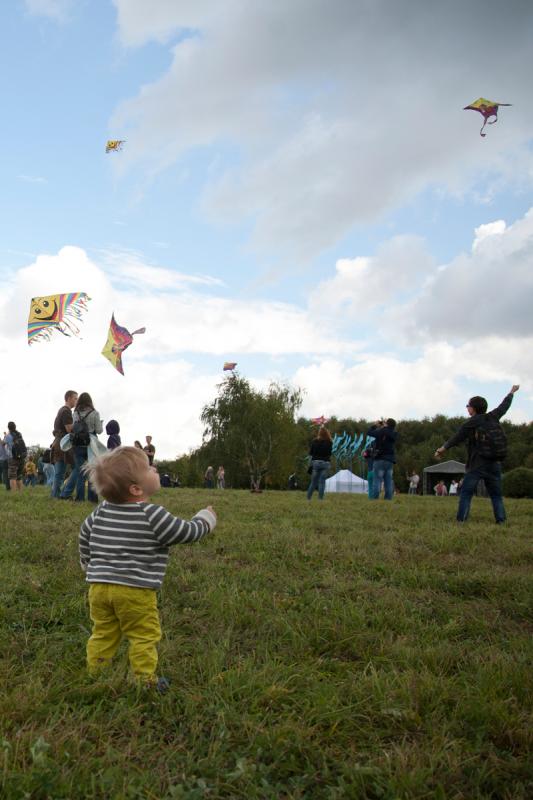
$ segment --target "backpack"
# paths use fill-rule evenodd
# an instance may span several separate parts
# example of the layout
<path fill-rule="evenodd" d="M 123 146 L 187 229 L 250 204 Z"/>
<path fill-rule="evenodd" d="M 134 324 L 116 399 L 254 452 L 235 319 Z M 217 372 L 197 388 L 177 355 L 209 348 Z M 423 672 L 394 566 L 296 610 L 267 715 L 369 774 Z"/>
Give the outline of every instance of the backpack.
<path fill-rule="evenodd" d="M 475 442 L 478 455 L 487 460 L 494 461 L 500 461 L 506 458 L 507 452 L 507 439 L 504 431 L 498 420 L 488 414 L 480 426 L 475 429 Z"/>
<path fill-rule="evenodd" d="M 41 457 L 42 464 L 46 464 L 51 463 L 51 448 L 46 448 L 48 449 L 45 449 Z"/>
<path fill-rule="evenodd" d="M 27 454 L 27 449 L 24 441 L 22 435 L 17 431 L 12 432 L 13 441 L 11 445 L 11 454 L 13 459 L 25 458 Z"/>
<path fill-rule="evenodd" d="M 71 443 L 75 446 L 87 447 L 90 443 L 90 435 L 86 421 L 86 417 L 91 413 L 92 409 L 91 408 L 83 417 L 80 415 L 78 420 L 74 422 L 71 432 Z"/>

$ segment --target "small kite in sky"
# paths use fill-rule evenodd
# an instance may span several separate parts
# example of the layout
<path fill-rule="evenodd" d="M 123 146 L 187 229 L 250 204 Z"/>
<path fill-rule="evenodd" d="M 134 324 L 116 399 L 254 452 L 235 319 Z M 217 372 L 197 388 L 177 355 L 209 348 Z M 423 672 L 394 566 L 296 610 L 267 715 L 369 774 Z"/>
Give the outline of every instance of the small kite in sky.
<path fill-rule="evenodd" d="M 126 140 L 108 140 L 106 144 L 106 153 L 113 151 L 117 152 L 122 149 L 122 147 Z"/>
<path fill-rule="evenodd" d="M 144 334 L 147 328 L 143 327 L 131 333 L 125 328 L 116 323 L 113 312 L 110 324 L 106 343 L 102 351 L 102 355 L 104 355 L 117 370 L 120 374 L 124 375 L 122 363 L 122 353 L 132 344 L 134 335 L 139 334 Z"/>
<path fill-rule="evenodd" d="M 31 298 L 30 311 L 28 322 L 28 344 L 31 345 L 34 341 L 50 340 L 54 330 L 58 330 L 66 336 L 79 335 L 80 331 L 76 324 L 76 320 L 81 321 L 82 314 L 87 311 L 87 304 L 90 299 L 87 294 L 78 292 L 79 293 L 60 294 Z"/>
<path fill-rule="evenodd" d="M 323 416 L 319 416 L 321 417 L 313 418 L 312 417 L 311 422 L 316 425 L 321 426 L 327 423 L 328 419 Z"/>
<path fill-rule="evenodd" d="M 487 124 L 494 124 L 497 120 L 498 110 L 499 106 L 510 106 L 513 104 L 503 103 L 497 103 L 481 97 L 474 102 L 467 106 L 462 110 L 475 110 L 482 114 L 484 121 L 483 125 L 480 131 L 481 136 L 485 138 L 486 134 L 482 132 Z M 492 116 L 495 118 L 491 120 Z"/>
<path fill-rule="evenodd" d="M 223 367 L 223 371 L 233 371 L 237 365 L 237 362 L 225 362 Z"/>

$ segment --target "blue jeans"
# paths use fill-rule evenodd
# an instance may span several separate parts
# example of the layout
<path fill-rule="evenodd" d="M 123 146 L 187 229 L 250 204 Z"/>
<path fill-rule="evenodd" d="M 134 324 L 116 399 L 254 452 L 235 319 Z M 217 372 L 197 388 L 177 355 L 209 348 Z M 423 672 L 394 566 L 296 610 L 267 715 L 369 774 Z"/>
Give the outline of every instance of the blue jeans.
<path fill-rule="evenodd" d="M 322 500 L 324 495 L 326 478 L 329 472 L 330 462 L 321 460 L 312 460 L 312 471 L 311 480 L 307 492 L 307 499 L 310 500 L 314 491 L 317 490 L 319 499 Z"/>
<path fill-rule="evenodd" d="M 75 501 L 84 501 L 85 497 L 85 484 L 87 479 L 82 469 L 83 465 L 87 462 L 87 447 L 79 446 L 73 447 L 74 455 L 74 467 L 67 483 L 61 493 L 61 497 L 70 497 L 75 487 L 76 491 Z M 97 502 L 97 496 L 89 484 L 88 489 L 88 500 L 92 502 Z"/>
<path fill-rule="evenodd" d="M 386 500 L 392 500 L 394 492 L 393 473 L 394 464 L 389 461 L 381 459 L 374 459 L 373 476 L 373 482 L 371 499 L 378 499 L 382 482 L 384 483 L 385 495 L 384 494 Z"/>
<path fill-rule="evenodd" d="M 54 480 L 51 493 L 51 497 L 59 498 L 61 492 L 61 488 L 64 480 L 66 469 L 66 461 L 57 461 L 54 465 Z"/>
<path fill-rule="evenodd" d="M 501 466 L 500 462 L 486 462 L 483 466 L 477 468 L 466 473 L 464 477 L 460 493 L 457 515 L 457 520 L 463 522 L 467 520 L 469 514 L 471 502 L 479 481 L 483 479 L 492 503 L 493 510 L 496 522 L 501 523 L 507 519 L 501 492 Z"/>

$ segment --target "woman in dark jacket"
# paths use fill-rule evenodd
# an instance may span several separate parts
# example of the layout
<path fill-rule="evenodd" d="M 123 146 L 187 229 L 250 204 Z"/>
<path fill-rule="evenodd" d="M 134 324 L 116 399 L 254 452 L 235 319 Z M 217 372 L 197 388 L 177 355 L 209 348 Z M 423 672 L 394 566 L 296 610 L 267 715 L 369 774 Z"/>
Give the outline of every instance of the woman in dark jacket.
<path fill-rule="evenodd" d="M 319 430 L 317 437 L 311 442 L 310 451 L 312 471 L 311 480 L 307 492 L 307 499 L 311 500 L 313 492 L 317 489 L 319 501 L 323 499 L 325 488 L 325 482 L 329 472 L 332 447 L 331 435 L 326 427 L 322 426 Z"/>

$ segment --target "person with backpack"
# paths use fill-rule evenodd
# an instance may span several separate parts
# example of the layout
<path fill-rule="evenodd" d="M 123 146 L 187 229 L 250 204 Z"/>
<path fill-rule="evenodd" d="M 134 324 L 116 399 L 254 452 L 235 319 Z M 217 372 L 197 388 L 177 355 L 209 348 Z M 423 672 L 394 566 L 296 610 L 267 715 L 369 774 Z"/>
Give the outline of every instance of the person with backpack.
<path fill-rule="evenodd" d="M 375 441 L 374 445 L 375 451 L 373 466 L 373 472 L 372 491 L 369 498 L 375 500 L 379 499 L 382 482 L 384 486 L 384 499 L 390 501 L 394 498 L 394 490 L 393 469 L 396 462 L 395 446 L 397 437 L 396 422 L 393 418 L 388 418 L 386 421 L 382 419 L 369 429 L 368 436 L 374 437 Z"/>
<path fill-rule="evenodd" d="M 73 422 L 70 434 L 72 446 L 74 453 L 74 468 L 60 495 L 60 499 L 70 499 L 75 488 L 76 492 L 75 501 L 83 502 L 85 498 L 85 484 L 87 479 L 83 468 L 88 459 L 88 451 L 91 441 L 91 436 L 103 432 L 103 425 L 99 412 L 95 409 L 90 395 L 86 392 L 82 392 L 77 399 L 77 403 L 73 411 Z M 88 488 L 88 502 L 98 502 L 97 496 L 89 483 Z"/>
<path fill-rule="evenodd" d="M 465 476 L 461 485 L 457 515 L 457 522 L 466 522 L 469 514 L 472 499 L 480 479 L 484 482 L 491 500 L 496 523 L 501 524 L 505 522 L 506 516 L 501 490 L 501 463 L 506 455 L 506 436 L 498 420 L 508 411 L 519 385 L 513 385 L 510 391 L 496 409 L 487 412 L 488 405 L 485 398 L 478 396 L 471 397 L 466 406 L 469 418 L 450 439 L 434 453 L 435 458 L 440 459 L 445 451 L 465 441 L 468 451 Z"/>
<path fill-rule="evenodd" d="M 12 491 L 21 491 L 23 484 L 23 476 L 25 460 L 27 455 L 27 449 L 21 433 L 17 430 L 16 425 L 12 420 L 8 424 L 8 429 L 9 433 L 5 435 L 4 442 L 8 456 L 8 475 L 10 483 L 10 487 Z"/>

